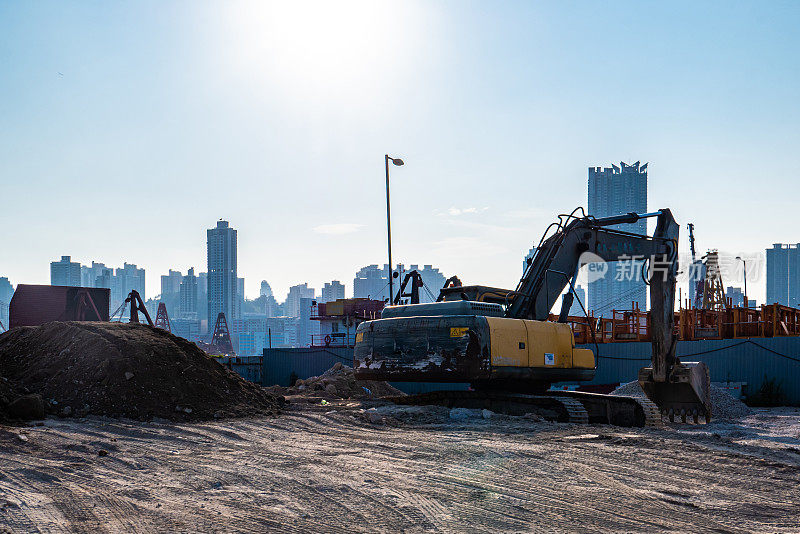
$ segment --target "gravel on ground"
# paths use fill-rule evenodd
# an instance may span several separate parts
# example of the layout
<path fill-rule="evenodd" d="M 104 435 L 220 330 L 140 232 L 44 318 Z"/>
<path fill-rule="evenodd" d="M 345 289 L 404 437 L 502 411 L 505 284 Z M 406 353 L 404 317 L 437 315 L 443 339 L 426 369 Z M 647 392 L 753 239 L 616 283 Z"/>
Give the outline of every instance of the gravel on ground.
<path fill-rule="evenodd" d="M 93 417 L 85 420 L 50 418 L 41 426 L 0 428 L 0 525 L 10 532 L 49 531 L 99 532 L 140 531 L 251 532 L 553 532 L 798 532 L 800 468 L 800 409 L 758 410 L 740 422 L 713 422 L 708 425 L 669 425 L 661 429 L 562 424 L 494 414 L 479 410 L 455 411 L 440 407 L 395 406 L 378 401 L 338 401 L 292 403 L 280 418 L 255 417 L 198 423 L 143 422 Z"/>
<path fill-rule="evenodd" d="M 752 414 L 752 409 L 742 402 L 730 395 L 727 391 L 712 384 L 710 390 L 712 409 L 712 418 L 716 419 L 731 420 L 737 420 Z M 645 397 L 644 392 L 637 381 L 634 381 L 621 385 L 611 393 L 611 395 Z"/>

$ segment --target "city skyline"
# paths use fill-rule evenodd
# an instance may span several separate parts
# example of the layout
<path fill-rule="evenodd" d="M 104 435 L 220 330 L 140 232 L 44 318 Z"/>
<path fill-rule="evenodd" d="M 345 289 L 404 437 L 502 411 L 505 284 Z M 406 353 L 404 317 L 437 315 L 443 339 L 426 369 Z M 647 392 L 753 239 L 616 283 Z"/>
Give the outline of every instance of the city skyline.
<path fill-rule="evenodd" d="M 650 161 L 649 207 L 670 207 L 682 229 L 681 249 L 687 250 L 685 223 L 696 224 L 698 251 L 762 252 L 774 242 L 797 242 L 793 220 L 793 184 L 800 171 L 797 88 L 798 4 L 776 4 L 759 11 L 742 4 L 725 6 L 685 4 L 644 7 L 632 1 L 603 6 L 511 2 L 488 10 L 475 5 L 371 2 L 321 6 L 311 21 L 303 4 L 137 4 L 67 5 L 43 2 L 0 5 L 6 67 L 0 90 L 0 179 L 6 204 L 1 218 L 7 229 L 0 269 L 14 283 L 48 283 L 47 265 L 61 254 L 118 266 L 130 261 L 155 274 L 205 265 L 205 236 L 199 230 L 221 217 L 241 229 L 239 276 L 250 281 L 248 298 L 257 295 L 257 282 L 266 278 L 281 295 L 300 281 L 318 288 L 331 279 L 347 280 L 359 266 L 385 263 L 384 153 L 403 158 L 405 166 L 392 170 L 393 259 L 400 263 L 427 262 L 470 283 L 509 287 L 518 281 L 519 261 L 557 214 L 585 204 L 585 168 L 616 161 Z M 159 276 L 149 276 L 146 292 L 157 294 Z M 703 191 L 715 191 L 720 203 L 710 207 Z M 760 302 L 764 300 L 764 283 L 749 289 Z M 118 224 L 135 208 L 136 224 Z M 319 257 L 332 267 L 320 273 Z"/>

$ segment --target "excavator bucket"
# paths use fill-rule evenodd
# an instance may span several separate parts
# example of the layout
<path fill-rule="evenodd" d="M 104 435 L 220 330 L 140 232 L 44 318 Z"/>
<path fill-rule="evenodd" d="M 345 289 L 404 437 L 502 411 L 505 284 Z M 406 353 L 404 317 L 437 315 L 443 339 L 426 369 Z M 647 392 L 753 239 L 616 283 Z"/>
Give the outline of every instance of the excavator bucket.
<path fill-rule="evenodd" d="M 710 398 L 710 375 L 707 365 L 702 362 L 684 362 L 675 365 L 671 374 L 666 382 L 658 382 L 653 379 L 653 369 L 649 367 L 640 369 L 638 380 L 640 385 L 648 398 L 657 405 L 661 412 L 662 417 L 667 416 L 671 422 L 675 422 L 675 417 L 680 417 L 682 422 L 686 423 L 687 417 L 692 417 L 696 424 L 702 416 L 708 424 L 711 420 L 712 410 Z"/>

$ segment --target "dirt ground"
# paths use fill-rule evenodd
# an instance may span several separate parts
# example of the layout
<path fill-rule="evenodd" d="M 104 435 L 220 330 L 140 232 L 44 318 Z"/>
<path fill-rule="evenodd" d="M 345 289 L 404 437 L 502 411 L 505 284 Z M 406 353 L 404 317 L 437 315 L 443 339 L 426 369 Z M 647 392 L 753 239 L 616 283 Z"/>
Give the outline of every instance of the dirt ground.
<path fill-rule="evenodd" d="M 630 429 L 550 423 L 466 410 L 385 406 L 372 402 L 339 401 L 322 405 L 296 399 L 282 415 L 202 423 L 137 422 L 99 418 L 46 420 L 43 426 L 0 427 L 0 532 L 241 531 L 358 532 L 637 531 L 800 532 L 800 409 L 761 410 L 740 422 L 658 429 Z"/>

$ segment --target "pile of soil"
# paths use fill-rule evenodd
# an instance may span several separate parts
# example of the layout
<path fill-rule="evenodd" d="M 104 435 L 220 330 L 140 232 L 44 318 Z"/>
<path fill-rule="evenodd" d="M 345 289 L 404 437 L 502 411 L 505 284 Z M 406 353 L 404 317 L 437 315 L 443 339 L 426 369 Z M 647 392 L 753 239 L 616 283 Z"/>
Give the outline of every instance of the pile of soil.
<path fill-rule="evenodd" d="M 736 420 L 751 414 L 752 410 L 747 405 L 731 396 L 727 391 L 712 384 L 710 389 L 710 393 L 712 408 L 712 420 L 717 419 Z M 622 385 L 613 391 L 610 395 L 633 396 L 639 396 L 644 397 L 645 395 L 637 380 Z"/>
<path fill-rule="evenodd" d="M 226 368 L 195 345 L 163 330 L 147 326 L 105 322 L 54 322 L 37 327 L 20 327 L 0 335 L 0 378 L 0 412 L 3 404 L 2 396 L 8 396 L 6 406 L 21 394 L 38 395 L 43 399 L 47 413 L 68 416 L 98 415 L 146 420 L 157 418 L 179 421 L 194 421 L 218 418 L 277 413 L 284 402 L 282 398 L 264 391 L 261 387 L 246 381 Z"/>
<path fill-rule="evenodd" d="M 0 423 L 8 423 L 21 420 L 39 419 L 44 417 L 46 408 L 41 396 L 31 393 L 24 388 L 0 375 Z"/>
<path fill-rule="evenodd" d="M 287 389 L 286 393 L 290 395 L 319 396 L 330 398 L 353 399 L 364 400 L 374 398 L 401 396 L 406 394 L 384 381 L 360 381 L 355 379 L 352 368 L 337 362 L 334 366 L 321 375 L 297 380 L 294 386 Z"/>

